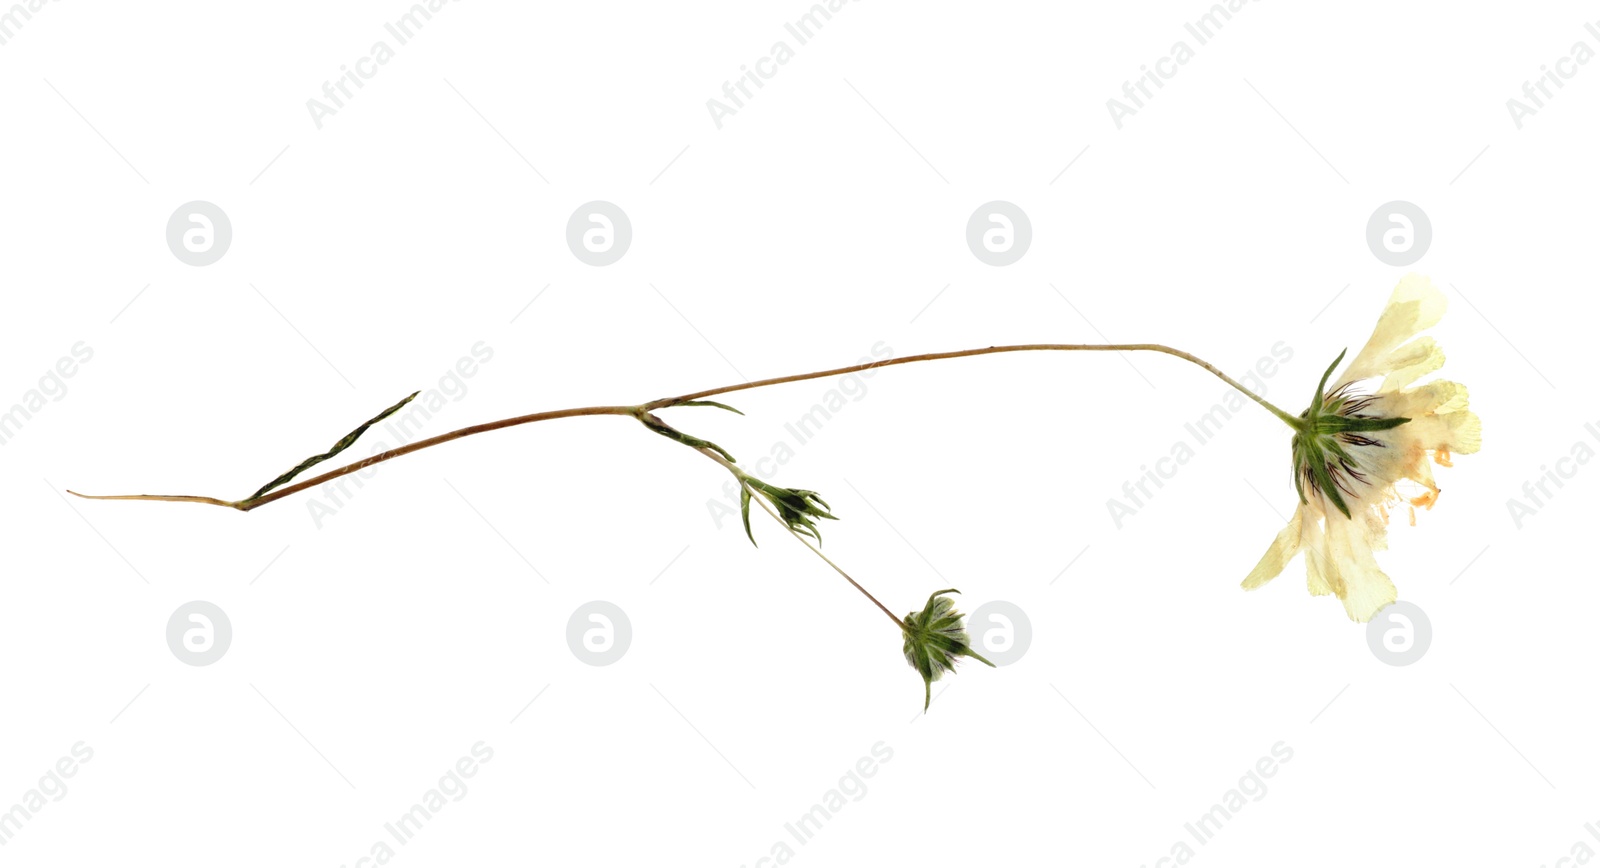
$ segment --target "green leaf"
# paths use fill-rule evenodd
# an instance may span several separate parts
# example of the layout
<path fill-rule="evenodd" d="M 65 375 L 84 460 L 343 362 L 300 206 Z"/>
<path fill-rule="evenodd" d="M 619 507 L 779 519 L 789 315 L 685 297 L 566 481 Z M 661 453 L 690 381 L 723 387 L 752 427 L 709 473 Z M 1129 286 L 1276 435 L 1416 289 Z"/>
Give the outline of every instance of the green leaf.
<path fill-rule="evenodd" d="M 744 527 L 753 546 L 759 546 L 754 539 L 750 523 L 750 515 L 751 493 L 747 485 L 741 484 L 741 511 Z"/>
<path fill-rule="evenodd" d="M 730 411 L 740 415 L 744 415 L 741 411 L 729 405 L 714 401 L 706 400 L 696 400 L 683 402 L 672 406 L 694 407 L 703 406 L 707 406 L 714 407 Z"/>
<path fill-rule="evenodd" d="M 306 469 L 334 457 L 349 447 L 372 426 L 392 415 L 414 399 L 421 392 L 415 392 L 408 396 L 358 427 L 342 438 L 328 451 L 308 458 L 262 487 L 240 503 L 247 503 L 261 497 L 270 491 L 290 481 Z"/>

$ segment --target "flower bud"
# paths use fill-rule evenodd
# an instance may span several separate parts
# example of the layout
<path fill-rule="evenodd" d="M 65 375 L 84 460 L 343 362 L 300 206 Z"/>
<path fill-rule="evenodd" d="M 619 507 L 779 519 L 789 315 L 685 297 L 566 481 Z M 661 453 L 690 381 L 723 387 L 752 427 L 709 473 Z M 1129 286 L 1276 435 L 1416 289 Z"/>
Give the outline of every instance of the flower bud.
<path fill-rule="evenodd" d="M 992 667 L 995 665 L 972 650 L 960 613 L 956 611 L 953 600 L 941 595 L 960 592 L 954 588 L 932 593 L 924 610 L 907 614 L 904 619 L 904 654 L 907 661 L 921 676 L 925 683 L 925 713 L 931 701 L 931 682 L 940 679 L 945 672 L 953 671 L 957 657 L 972 657 Z"/>

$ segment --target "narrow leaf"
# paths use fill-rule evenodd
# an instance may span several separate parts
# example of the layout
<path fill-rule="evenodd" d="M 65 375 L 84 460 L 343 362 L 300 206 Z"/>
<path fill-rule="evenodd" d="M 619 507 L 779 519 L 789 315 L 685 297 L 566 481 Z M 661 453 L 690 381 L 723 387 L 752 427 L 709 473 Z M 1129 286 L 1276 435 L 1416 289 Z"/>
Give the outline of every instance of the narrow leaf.
<path fill-rule="evenodd" d="M 697 400 L 684 402 L 673 406 L 693 407 L 702 406 L 707 406 L 714 407 L 730 411 L 740 415 L 745 415 L 739 410 L 726 404 L 714 401 L 706 400 Z"/>
<path fill-rule="evenodd" d="M 242 503 L 247 503 L 261 497 L 270 491 L 288 482 L 308 468 L 334 457 L 355 443 L 358 438 L 372 426 L 392 415 L 414 399 L 421 392 L 415 392 L 408 396 L 358 427 L 337 442 L 327 452 L 309 457 L 285 473 L 263 486 Z"/>
<path fill-rule="evenodd" d="M 754 539 L 752 530 L 750 524 L 750 514 L 751 494 L 748 486 L 741 485 L 741 510 L 744 527 L 753 546 L 759 546 Z"/>

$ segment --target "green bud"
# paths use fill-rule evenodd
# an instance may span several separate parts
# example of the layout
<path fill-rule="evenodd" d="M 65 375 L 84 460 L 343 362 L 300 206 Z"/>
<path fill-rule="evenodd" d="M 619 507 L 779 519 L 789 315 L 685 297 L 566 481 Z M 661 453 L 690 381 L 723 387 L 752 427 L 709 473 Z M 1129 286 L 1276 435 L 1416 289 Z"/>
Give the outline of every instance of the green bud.
<path fill-rule="evenodd" d="M 931 683 L 948 671 L 953 671 L 957 658 L 964 656 L 974 658 L 992 667 L 992 663 L 971 649 L 970 640 L 962 622 L 962 615 L 956 611 L 952 600 L 942 595 L 960 592 L 954 588 L 932 593 L 924 610 L 907 614 L 904 619 L 904 654 L 907 661 L 921 676 L 925 683 L 925 713 L 931 701 Z"/>
<path fill-rule="evenodd" d="M 828 511 L 832 508 L 814 491 L 784 488 L 741 473 L 739 477 L 741 485 L 741 513 L 748 538 L 755 544 L 749 521 L 749 513 L 752 490 L 761 493 L 774 505 L 780 518 L 795 533 L 811 537 L 820 543 L 820 533 L 813 519 L 838 519 Z"/>

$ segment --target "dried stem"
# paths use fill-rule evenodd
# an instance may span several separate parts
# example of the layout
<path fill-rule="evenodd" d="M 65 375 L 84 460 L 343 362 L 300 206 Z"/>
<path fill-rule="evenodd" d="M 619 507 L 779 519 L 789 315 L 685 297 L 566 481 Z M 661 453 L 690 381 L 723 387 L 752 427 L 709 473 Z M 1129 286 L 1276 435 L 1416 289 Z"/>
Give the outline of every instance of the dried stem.
<path fill-rule="evenodd" d="M 200 503 L 247 511 L 397 457 L 472 435 L 540 421 L 583 416 L 614 415 L 640 417 L 643 413 L 709 397 L 757 388 L 834 376 L 911 363 L 1003 353 L 1041 351 L 1143 351 L 1163 353 L 1188 361 L 1208 371 L 1259 404 L 1292 428 L 1299 429 L 1300 420 L 1268 402 L 1211 364 L 1189 353 L 1159 344 L 1030 344 L 995 346 L 948 352 L 920 354 L 807 373 L 748 382 L 660 399 L 642 405 L 595 406 L 534 413 L 466 427 L 375 454 L 362 460 L 256 497 L 237 501 L 190 495 L 85 495 L 69 490 L 74 495 L 88 499 L 161 501 Z"/>
<path fill-rule="evenodd" d="M 666 398 L 642 405 L 642 409 L 651 410 L 667 407 L 682 402 L 761 387 L 847 374 L 883 367 L 927 361 L 960 358 L 1001 353 L 1039 351 L 1143 351 L 1163 353 L 1188 361 L 1208 371 L 1259 404 L 1292 428 L 1299 429 L 1299 420 L 1257 395 L 1213 365 L 1189 353 L 1160 344 L 1143 343 L 1139 344 L 1028 344 L 999 346 L 947 352 L 919 354 L 809 373 L 754 381 Z"/>
<path fill-rule="evenodd" d="M 600 415 L 635 415 L 636 408 L 629 406 L 597 406 L 536 413 L 466 427 L 375 454 L 354 463 L 276 490 L 253 499 L 237 501 L 226 501 L 210 497 L 181 495 L 87 495 L 68 490 L 72 494 L 86 499 L 163 501 L 205 503 L 247 511 L 379 463 L 426 448 L 472 435 L 534 422 L 563 418 Z"/>

